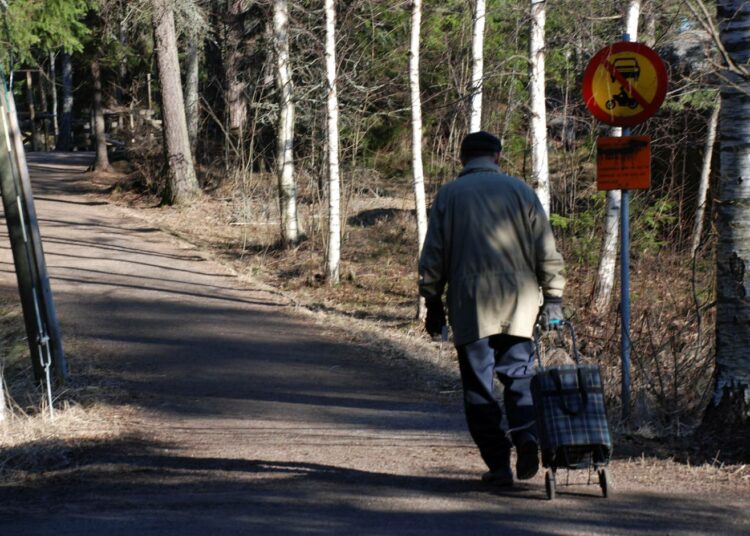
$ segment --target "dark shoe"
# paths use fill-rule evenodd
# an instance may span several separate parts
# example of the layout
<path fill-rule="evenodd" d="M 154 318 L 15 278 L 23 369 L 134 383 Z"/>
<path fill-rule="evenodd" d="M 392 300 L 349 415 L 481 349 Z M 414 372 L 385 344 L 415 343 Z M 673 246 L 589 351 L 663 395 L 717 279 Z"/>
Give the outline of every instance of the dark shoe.
<path fill-rule="evenodd" d="M 481 478 L 482 482 L 503 487 L 508 487 L 513 485 L 513 474 L 510 467 L 506 467 L 500 469 L 484 473 Z"/>
<path fill-rule="evenodd" d="M 517 447 L 516 477 L 520 480 L 528 480 L 535 476 L 539 468 L 538 447 L 535 441 L 528 441 Z"/>

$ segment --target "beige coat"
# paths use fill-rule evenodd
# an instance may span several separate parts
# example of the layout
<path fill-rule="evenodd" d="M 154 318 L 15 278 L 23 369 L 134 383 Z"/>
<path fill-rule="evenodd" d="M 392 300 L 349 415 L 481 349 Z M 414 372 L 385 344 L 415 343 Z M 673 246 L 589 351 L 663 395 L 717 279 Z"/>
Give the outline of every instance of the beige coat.
<path fill-rule="evenodd" d="M 498 333 L 530 338 L 544 296 L 562 297 L 565 282 L 563 258 L 556 249 L 554 239 L 546 214 L 533 190 L 519 179 L 503 174 L 491 160 L 482 158 L 470 161 L 456 180 L 445 185 L 440 189 L 431 208 L 429 225 L 419 265 L 419 293 L 428 300 L 441 297 L 447 283 L 449 317 L 456 345 L 461 345 Z"/>

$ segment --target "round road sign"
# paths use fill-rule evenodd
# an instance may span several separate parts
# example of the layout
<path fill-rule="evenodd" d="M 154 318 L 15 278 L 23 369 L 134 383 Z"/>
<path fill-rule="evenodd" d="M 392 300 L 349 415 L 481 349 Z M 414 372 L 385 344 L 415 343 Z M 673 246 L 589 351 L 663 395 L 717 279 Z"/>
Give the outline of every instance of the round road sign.
<path fill-rule="evenodd" d="M 663 62 L 655 51 L 643 44 L 632 42 L 617 42 L 601 50 L 591 59 L 584 73 L 583 86 L 583 95 L 586 106 L 597 119 L 613 126 L 634 126 L 648 119 L 659 109 L 665 97 L 667 88 L 667 72 Z"/>

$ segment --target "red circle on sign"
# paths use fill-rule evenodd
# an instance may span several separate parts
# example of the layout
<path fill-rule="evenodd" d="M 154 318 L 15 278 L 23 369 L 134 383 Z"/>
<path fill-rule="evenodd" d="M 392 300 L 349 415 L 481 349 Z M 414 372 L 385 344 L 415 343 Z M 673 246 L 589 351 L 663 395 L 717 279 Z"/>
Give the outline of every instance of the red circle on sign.
<path fill-rule="evenodd" d="M 618 42 L 602 49 L 593 56 L 584 72 L 583 85 L 583 98 L 588 109 L 596 118 L 605 123 L 615 126 L 633 126 L 641 123 L 656 113 L 662 104 L 666 95 L 668 80 L 667 72 L 663 62 L 655 51 L 643 44 L 634 42 Z M 631 116 L 623 117 L 616 116 L 599 106 L 594 96 L 593 90 L 594 76 L 600 66 L 605 66 L 610 55 L 621 52 L 630 52 L 638 54 L 646 58 L 652 65 L 655 71 L 657 82 L 655 95 L 650 102 L 646 101 L 639 95 L 630 95 L 644 108 L 641 112 Z M 616 72 L 610 71 L 613 77 L 618 76 Z M 625 85 L 622 80 L 618 78 L 619 81 Z"/>

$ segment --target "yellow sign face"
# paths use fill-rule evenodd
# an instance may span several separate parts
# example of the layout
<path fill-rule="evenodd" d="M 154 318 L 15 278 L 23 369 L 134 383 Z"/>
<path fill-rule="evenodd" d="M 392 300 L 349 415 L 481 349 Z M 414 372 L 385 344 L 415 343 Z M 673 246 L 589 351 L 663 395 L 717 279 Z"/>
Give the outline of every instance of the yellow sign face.
<path fill-rule="evenodd" d="M 643 112 L 656 95 L 658 87 L 658 81 L 655 68 L 644 56 L 630 52 L 621 52 L 613 54 L 607 58 L 608 64 L 621 74 L 623 79 L 631 86 L 621 84 L 620 80 L 613 75 L 605 64 L 600 64 L 593 75 L 592 86 L 592 94 L 597 106 L 608 111 L 620 117 L 631 117 Z M 635 91 L 640 98 L 636 97 Z"/>
<path fill-rule="evenodd" d="M 640 123 L 655 113 L 663 101 L 666 91 L 667 81 L 666 70 L 662 61 L 653 50 L 640 43 L 620 42 L 603 49 L 592 58 L 585 72 L 583 84 L 583 93 L 586 104 L 590 111 L 599 119 L 610 124 L 621 126 L 630 126 Z"/>

